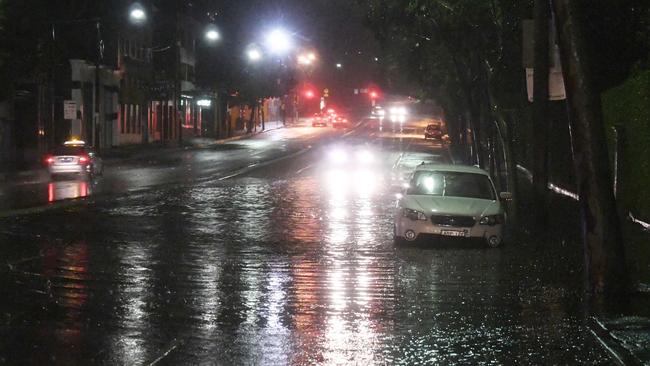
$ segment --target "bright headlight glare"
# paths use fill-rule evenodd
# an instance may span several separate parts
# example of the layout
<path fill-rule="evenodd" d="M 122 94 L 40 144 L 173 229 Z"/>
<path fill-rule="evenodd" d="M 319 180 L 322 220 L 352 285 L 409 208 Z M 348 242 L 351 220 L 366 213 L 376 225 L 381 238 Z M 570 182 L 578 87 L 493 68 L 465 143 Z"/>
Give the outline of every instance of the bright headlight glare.
<path fill-rule="evenodd" d="M 330 159 L 335 162 L 340 163 L 346 162 L 347 160 L 347 155 L 343 150 L 337 149 L 338 150 L 333 150 L 330 154 Z"/>
<path fill-rule="evenodd" d="M 358 152 L 357 153 L 357 158 L 360 162 L 365 163 L 369 163 L 373 161 L 374 160 L 374 156 L 368 151 L 367 150 L 363 150 Z"/>

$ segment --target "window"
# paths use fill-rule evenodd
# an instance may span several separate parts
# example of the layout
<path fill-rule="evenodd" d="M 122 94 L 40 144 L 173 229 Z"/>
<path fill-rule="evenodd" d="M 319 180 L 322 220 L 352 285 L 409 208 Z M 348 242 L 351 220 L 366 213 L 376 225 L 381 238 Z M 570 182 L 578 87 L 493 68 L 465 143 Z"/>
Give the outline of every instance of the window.
<path fill-rule="evenodd" d="M 480 174 L 457 172 L 435 171 L 417 171 L 410 184 L 408 194 L 415 195 L 428 195 L 452 197 L 458 197 L 495 200 L 495 194 L 491 182 L 487 176 Z"/>

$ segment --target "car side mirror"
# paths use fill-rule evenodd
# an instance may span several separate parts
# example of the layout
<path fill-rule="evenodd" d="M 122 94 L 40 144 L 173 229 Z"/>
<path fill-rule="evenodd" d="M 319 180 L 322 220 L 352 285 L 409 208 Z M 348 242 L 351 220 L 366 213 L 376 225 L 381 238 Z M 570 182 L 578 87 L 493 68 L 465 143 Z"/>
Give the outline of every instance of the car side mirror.
<path fill-rule="evenodd" d="M 499 195 L 499 197 L 503 200 L 507 201 L 512 200 L 512 193 L 510 192 L 501 192 Z"/>

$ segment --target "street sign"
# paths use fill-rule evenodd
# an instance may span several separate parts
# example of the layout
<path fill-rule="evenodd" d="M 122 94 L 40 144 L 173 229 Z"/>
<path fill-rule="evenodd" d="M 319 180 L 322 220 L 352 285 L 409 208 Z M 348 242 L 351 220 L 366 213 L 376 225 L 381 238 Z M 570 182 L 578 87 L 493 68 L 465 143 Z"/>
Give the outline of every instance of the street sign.
<path fill-rule="evenodd" d="M 76 101 L 72 100 L 66 100 L 63 102 L 64 118 L 64 119 L 69 120 L 73 120 L 77 118 L 77 106 Z"/>
<path fill-rule="evenodd" d="M 549 100 L 554 101 L 562 100 L 566 99 L 566 94 L 563 76 L 561 68 L 552 68 L 549 72 Z M 530 68 L 526 68 L 527 93 L 529 102 L 533 102 L 534 73 L 534 69 Z"/>
<path fill-rule="evenodd" d="M 549 28 L 549 100 L 554 101 L 567 99 L 561 65 L 560 55 L 555 27 L 552 21 L 550 21 Z M 534 20 L 523 20 L 523 62 L 526 72 L 527 89 L 528 99 L 531 103 L 533 101 L 534 49 Z"/>

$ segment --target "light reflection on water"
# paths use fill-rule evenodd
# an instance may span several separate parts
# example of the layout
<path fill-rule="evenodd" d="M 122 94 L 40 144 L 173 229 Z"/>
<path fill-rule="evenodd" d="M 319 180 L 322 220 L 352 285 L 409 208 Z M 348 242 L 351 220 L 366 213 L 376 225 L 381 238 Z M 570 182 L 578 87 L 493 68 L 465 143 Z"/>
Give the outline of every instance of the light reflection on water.
<path fill-rule="evenodd" d="M 373 197 L 379 184 L 380 175 L 368 169 L 346 170 L 339 169 L 326 172 L 328 188 L 329 230 L 325 244 L 326 257 L 329 258 L 329 264 L 325 269 L 328 281 L 326 285 L 329 301 L 328 309 L 326 313 L 324 343 L 320 345 L 323 352 L 322 356 L 326 364 L 364 364 L 372 362 L 377 352 L 376 338 L 367 308 L 372 298 L 368 292 L 368 286 L 374 279 L 367 267 L 369 261 L 361 256 L 359 249 L 379 239 L 374 236 L 378 232 L 372 228 L 372 205 Z"/>
<path fill-rule="evenodd" d="M 73 181 L 59 181 L 49 182 L 47 186 L 48 196 L 48 202 L 53 202 L 61 200 L 86 197 L 92 193 L 92 184 L 85 180 L 75 180 Z"/>
<path fill-rule="evenodd" d="M 553 324 L 562 324 L 573 315 L 563 305 L 562 285 L 516 291 L 517 277 L 502 273 L 522 274 L 512 269 L 521 248 L 512 249 L 516 256 L 500 250 L 446 248 L 394 248 L 390 242 L 390 227 L 393 201 L 382 173 L 368 169 L 340 169 L 320 171 L 311 176 L 271 181 L 247 178 L 224 184 L 210 183 L 189 189 L 174 189 L 136 200 L 125 199 L 100 216 L 112 230 L 125 232 L 108 250 L 117 264 L 106 268 L 103 260 L 95 263 L 115 285 L 115 323 L 105 351 L 116 364 L 141 364 L 156 358 L 174 338 L 184 339 L 184 345 L 172 354 L 169 364 L 213 362 L 225 364 L 373 364 L 479 363 L 485 360 L 508 364 L 508 352 L 544 353 L 543 341 L 556 348 L 564 337 L 581 340 L 574 322 L 553 335 L 543 333 L 556 328 L 540 322 L 539 311 Z M 86 297 L 83 285 L 70 297 L 61 292 L 55 295 L 68 299 L 65 308 L 83 308 Z M 549 302 L 540 307 L 540 292 Z M 561 357 L 548 363 L 566 363 Z M 503 303 L 511 307 L 502 313 Z M 141 232 L 142 240 L 132 238 Z"/>
<path fill-rule="evenodd" d="M 150 315 L 147 309 L 147 299 L 151 297 L 152 276 L 149 266 L 152 260 L 150 249 L 143 243 L 131 242 L 121 246 L 119 257 L 121 261 L 118 269 L 117 277 L 122 285 L 117 295 L 120 299 L 119 308 L 119 322 L 117 333 L 113 339 L 112 351 L 122 364 L 142 363 L 146 361 L 148 353 L 148 344 L 147 340 L 151 326 L 148 320 Z"/>

